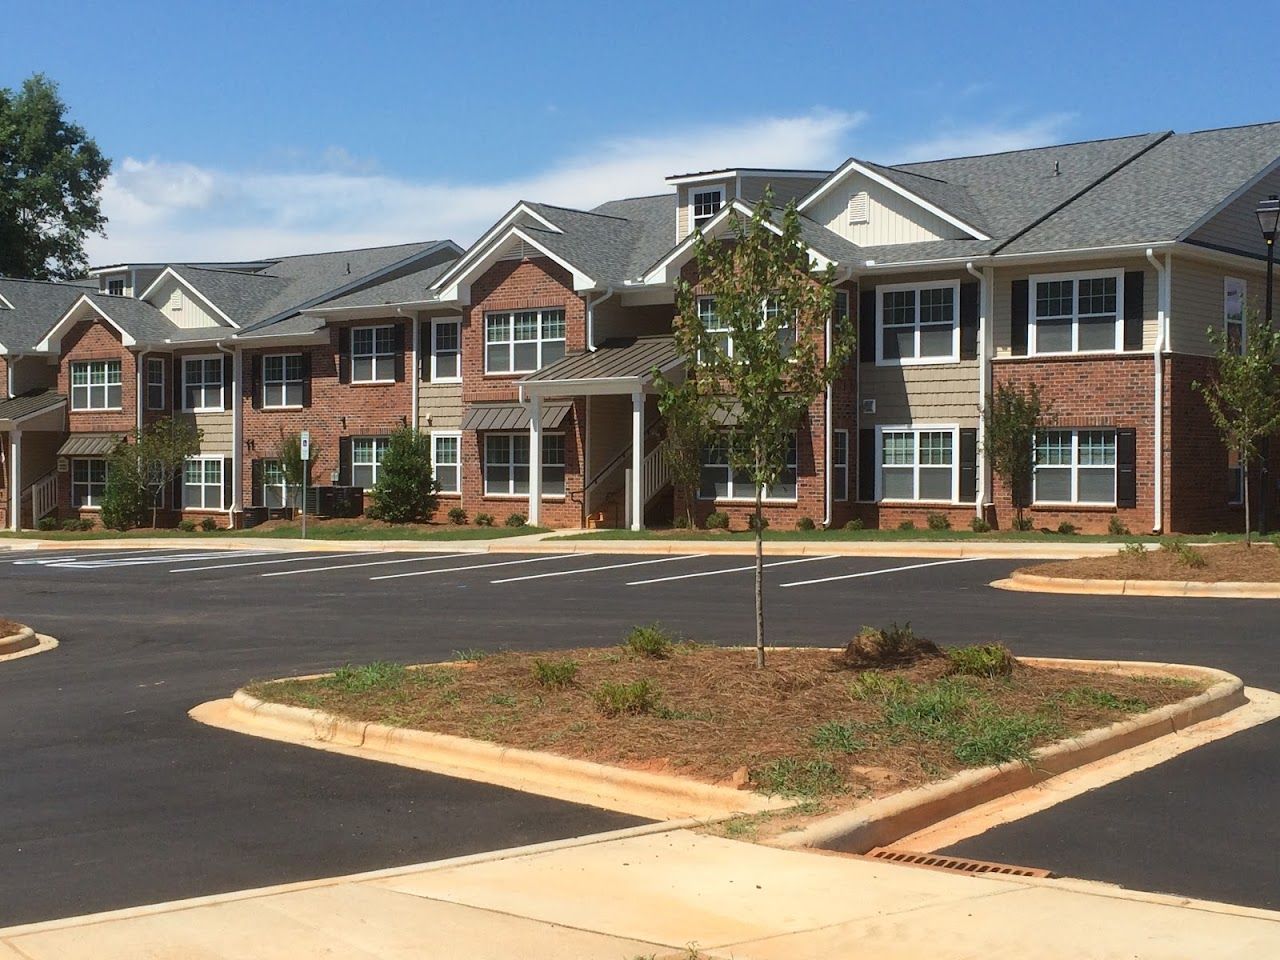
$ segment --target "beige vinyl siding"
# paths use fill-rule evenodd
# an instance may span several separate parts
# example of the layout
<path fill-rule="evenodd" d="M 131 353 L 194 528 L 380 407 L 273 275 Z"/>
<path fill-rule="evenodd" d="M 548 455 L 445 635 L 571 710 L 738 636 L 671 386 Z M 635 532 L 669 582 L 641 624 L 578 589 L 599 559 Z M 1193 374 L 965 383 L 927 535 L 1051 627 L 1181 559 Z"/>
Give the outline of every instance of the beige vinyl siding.
<path fill-rule="evenodd" d="M 979 360 L 968 360 L 953 364 L 895 367 L 860 364 L 858 372 L 861 380 L 860 399 L 876 399 L 876 414 L 861 414 L 860 424 L 864 428 L 886 425 L 941 423 L 955 423 L 963 427 L 978 427 L 978 390 Z"/>
<path fill-rule="evenodd" d="M 728 204 L 735 199 L 735 182 L 732 177 L 722 181 L 718 180 L 710 180 L 701 184 L 680 186 L 679 191 L 679 204 L 677 208 L 677 241 L 684 239 L 692 230 L 691 199 L 694 192 L 700 192 L 718 187 L 723 189 L 723 203 Z"/>
<path fill-rule="evenodd" d="M 874 246 L 967 237 L 966 233 L 935 214 L 929 212 L 895 191 L 859 174 L 852 174 L 834 187 L 817 203 L 806 211 L 806 215 L 843 237 L 861 246 Z M 868 219 L 866 223 L 849 224 L 848 208 L 850 196 L 865 191 L 868 195 Z"/>
<path fill-rule="evenodd" d="M 195 414 L 187 412 L 179 412 L 176 416 L 194 424 L 203 434 L 201 444 L 201 454 L 230 456 L 234 450 L 233 435 L 233 413 L 229 410 Z"/>
<path fill-rule="evenodd" d="M 1255 213 L 1259 202 L 1273 194 L 1280 194 L 1280 170 L 1276 170 L 1264 177 L 1205 224 L 1190 235 L 1189 239 L 1212 246 L 1264 256 L 1266 251 Z"/>
<path fill-rule="evenodd" d="M 225 325 L 199 298 L 194 296 L 170 276 L 148 297 L 148 301 L 165 314 L 168 319 L 180 328 L 198 328 Z"/>
<path fill-rule="evenodd" d="M 419 386 L 418 401 L 419 423 L 421 430 L 455 430 L 461 427 L 463 408 L 461 396 L 462 388 L 460 383 L 439 383 L 421 382 Z"/>
<path fill-rule="evenodd" d="M 1265 270 L 1260 268 L 1249 269 L 1246 265 L 1232 266 L 1175 256 L 1172 261 L 1171 294 L 1170 351 L 1179 353 L 1211 356 L 1215 352 L 1208 335 L 1209 328 L 1222 331 L 1224 322 L 1224 283 L 1227 276 L 1246 281 L 1246 309 L 1257 310 L 1261 315 L 1265 305 Z M 1275 295 L 1280 299 L 1280 281 L 1276 283 Z"/>

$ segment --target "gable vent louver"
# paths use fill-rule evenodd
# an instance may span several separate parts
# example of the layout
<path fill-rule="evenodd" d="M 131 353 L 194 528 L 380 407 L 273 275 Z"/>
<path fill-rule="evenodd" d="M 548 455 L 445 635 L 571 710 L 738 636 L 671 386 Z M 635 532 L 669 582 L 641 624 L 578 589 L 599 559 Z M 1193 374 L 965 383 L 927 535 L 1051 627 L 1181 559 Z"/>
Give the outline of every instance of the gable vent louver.
<path fill-rule="evenodd" d="M 538 250 L 524 241 L 520 240 L 515 242 L 501 257 L 502 260 L 523 260 L 541 255 Z"/>
<path fill-rule="evenodd" d="M 848 206 L 848 223 L 853 224 L 866 224 L 869 220 L 869 195 L 865 190 L 849 195 Z"/>

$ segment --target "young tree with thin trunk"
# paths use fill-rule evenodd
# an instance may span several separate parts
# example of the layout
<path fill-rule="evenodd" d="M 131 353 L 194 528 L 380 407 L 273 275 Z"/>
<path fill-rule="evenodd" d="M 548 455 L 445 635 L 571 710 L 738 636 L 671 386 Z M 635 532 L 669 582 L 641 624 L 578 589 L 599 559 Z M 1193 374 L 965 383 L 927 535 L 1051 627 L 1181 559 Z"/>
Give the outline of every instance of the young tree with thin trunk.
<path fill-rule="evenodd" d="M 1037 384 L 1031 383 L 1025 393 L 1008 384 L 1000 384 L 984 410 L 984 449 L 993 472 L 1011 491 L 1016 513 L 1016 528 L 1024 526 L 1024 506 L 1033 478 L 1035 437 L 1049 411 L 1049 404 L 1042 399 Z"/>
<path fill-rule="evenodd" d="M 145 485 L 148 495 L 152 528 L 156 528 L 158 511 L 166 490 L 172 489 L 175 481 L 185 469 L 186 461 L 200 452 L 202 431 L 186 420 L 167 417 L 156 421 L 135 435 L 135 443 L 124 448 L 136 458 L 138 475 Z"/>
<path fill-rule="evenodd" d="M 286 436 L 281 440 L 279 456 L 280 465 L 286 488 L 292 501 L 298 504 L 300 510 L 304 512 L 306 505 L 302 501 L 303 480 L 305 475 L 307 489 L 315 488 L 314 474 L 315 464 L 319 461 L 321 447 L 313 435 L 309 445 L 309 460 L 303 461 L 301 455 L 301 437 L 298 432 Z"/>
<path fill-rule="evenodd" d="M 800 220 L 793 201 L 776 219 L 771 208 L 771 195 L 769 191 L 745 222 L 735 211 L 728 214 L 728 236 L 718 242 L 699 235 L 696 241 L 698 289 L 682 279 L 676 287 L 675 341 L 690 362 L 688 377 L 700 383 L 706 401 L 696 414 L 707 437 L 722 431 L 732 471 L 754 485 L 756 665 L 765 665 L 763 573 L 763 497 L 768 486 L 779 483 L 788 469 L 788 455 L 810 406 L 844 370 L 855 340 L 849 322 L 834 316 L 833 270 L 816 273 L 801 235 Z M 681 388 L 659 379 L 660 396 L 666 397 Z M 829 354 L 825 349 L 829 324 L 831 329 Z"/>
<path fill-rule="evenodd" d="M 682 382 L 665 382 L 668 388 L 659 394 L 658 406 L 665 423 L 665 434 L 661 442 L 672 480 L 673 488 L 680 492 L 684 501 L 686 523 L 690 528 L 694 525 L 693 507 L 700 481 L 703 449 L 708 438 L 708 425 L 712 400 L 706 389 L 706 381 L 689 375 Z M 661 374 L 655 374 L 656 379 L 661 379 Z"/>
<path fill-rule="evenodd" d="M 1216 352 L 1216 370 L 1212 379 L 1206 383 L 1195 381 L 1192 386 L 1201 394 L 1227 449 L 1238 456 L 1243 478 L 1243 496 L 1246 546 L 1252 543 L 1252 531 L 1249 476 L 1251 463 L 1260 456 L 1262 441 L 1280 430 L 1280 376 L 1276 373 L 1280 360 L 1280 334 L 1260 318 L 1256 309 L 1245 310 L 1245 329 L 1243 345 L 1220 330 L 1209 329 L 1208 334 Z"/>

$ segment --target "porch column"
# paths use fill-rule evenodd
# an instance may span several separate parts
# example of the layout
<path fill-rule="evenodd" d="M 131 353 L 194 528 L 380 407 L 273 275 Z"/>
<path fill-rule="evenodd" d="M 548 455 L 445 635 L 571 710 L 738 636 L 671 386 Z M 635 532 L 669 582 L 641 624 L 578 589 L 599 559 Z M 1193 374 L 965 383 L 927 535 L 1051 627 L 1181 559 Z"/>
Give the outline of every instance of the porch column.
<path fill-rule="evenodd" d="M 640 530 L 644 528 L 643 510 L 644 500 L 643 466 L 644 462 L 644 429 L 645 397 L 643 391 L 637 391 L 632 394 L 632 484 L 629 492 L 632 499 L 631 505 L 631 530 Z"/>
<path fill-rule="evenodd" d="M 21 530 L 21 431 L 13 427 L 10 432 L 10 446 L 9 461 L 11 473 L 9 482 L 10 490 L 10 529 L 15 532 Z"/>
<path fill-rule="evenodd" d="M 542 464 L 542 408 L 540 395 L 534 394 L 530 399 L 530 415 L 529 492 L 528 521 L 530 525 L 539 525 L 542 484 L 541 470 Z"/>

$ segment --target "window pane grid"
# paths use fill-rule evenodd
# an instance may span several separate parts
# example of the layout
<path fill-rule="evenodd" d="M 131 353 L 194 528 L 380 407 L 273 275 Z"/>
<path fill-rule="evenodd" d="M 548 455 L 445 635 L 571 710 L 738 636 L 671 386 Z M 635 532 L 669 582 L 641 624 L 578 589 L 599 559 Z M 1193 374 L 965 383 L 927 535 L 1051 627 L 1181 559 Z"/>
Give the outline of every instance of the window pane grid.
<path fill-rule="evenodd" d="M 721 434 L 703 446 L 701 458 L 702 466 L 698 497 L 702 499 L 754 500 L 755 488 L 748 477 L 734 471 L 730 463 L 729 438 L 727 434 Z M 791 435 L 785 467 L 775 482 L 765 487 L 762 495 L 765 500 L 778 501 L 793 501 L 797 498 L 798 448 L 796 435 Z"/>
<path fill-rule="evenodd" d="M 1069 353 L 1083 351 L 1114 352 L 1117 348 L 1120 314 L 1120 287 L 1118 275 L 1092 277 L 1086 276 L 1036 280 L 1034 284 L 1035 348 L 1037 353 Z"/>
<path fill-rule="evenodd" d="M 957 318 L 957 288 L 955 284 L 884 290 L 880 295 L 880 362 L 945 362 L 957 359 L 955 334 Z"/>
<path fill-rule="evenodd" d="M 117 409 L 121 407 L 122 365 L 120 361 L 88 361 L 71 364 L 72 410 L 90 410 Z"/>
<path fill-rule="evenodd" d="M 1114 504 L 1116 489 L 1116 432 L 1108 430 L 1058 430 L 1046 432 L 1036 437 L 1036 457 L 1034 471 L 1034 501 L 1042 503 L 1088 503 L 1105 505 Z"/>
<path fill-rule="evenodd" d="M 922 430 L 887 430 L 881 432 L 880 453 L 880 498 L 886 500 L 953 501 L 955 497 L 955 481 L 954 466 L 955 430 Z"/>

